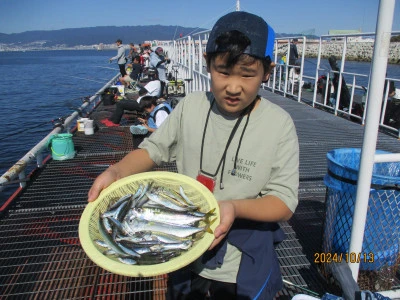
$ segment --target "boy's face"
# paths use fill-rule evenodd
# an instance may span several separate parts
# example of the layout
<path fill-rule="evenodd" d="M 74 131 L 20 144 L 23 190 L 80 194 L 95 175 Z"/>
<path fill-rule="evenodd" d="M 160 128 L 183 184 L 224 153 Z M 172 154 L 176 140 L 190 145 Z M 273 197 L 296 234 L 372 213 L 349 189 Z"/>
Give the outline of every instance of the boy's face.
<path fill-rule="evenodd" d="M 225 63 L 226 59 L 223 55 L 218 55 L 215 59 L 211 61 L 208 67 L 211 77 L 211 88 L 219 109 L 224 113 L 228 115 L 236 115 L 246 108 L 247 106 L 251 104 L 258 94 L 261 83 L 267 79 L 269 74 L 264 74 L 264 69 L 261 62 L 257 60 L 250 64 L 246 61 L 241 60 L 231 68 L 227 68 Z"/>

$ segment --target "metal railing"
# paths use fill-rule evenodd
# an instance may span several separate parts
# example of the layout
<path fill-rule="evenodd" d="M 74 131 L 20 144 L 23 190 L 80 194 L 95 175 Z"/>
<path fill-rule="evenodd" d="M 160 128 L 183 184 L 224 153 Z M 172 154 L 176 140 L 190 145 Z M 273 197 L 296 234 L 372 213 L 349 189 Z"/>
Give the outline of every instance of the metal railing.
<path fill-rule="evenodd" d="M 10 183 L 14 181 L 19 182 L 20 187 L 23 188 L 26 186 L 26 180 L 27 176 L 26 171 L 26 167 L 34 162 L 39 169 L 43 166 L 43 152 L 47 149 L 48 141 L 54 135 L 63 131 L 70 132 L 73 124 L 79 116 L 81 111 L 93 109 L 96 104 L 100 101 L 99 99 L 105 88 L 113 84 L 120 76 L 120 74 L 116 74 L 111 80 L 84 103 L 83 103 L 79 109 L 67 117 L 60 126 L 55 127 L 52 131 L 31 149 L 17 162 L 7 171 L 0 177 L 0 192 Z"/>
<path fill-rule="evenodd" d="M 307 40 L 306 36 L 295 36 L 275 39 L 275 50 L 274 61 L 276 65 L 268 82 L 262 84 L 262 88 L 293 98 L 299 102 L 304 101 L 317 108 L 322 108 L 334 114 L 357 120 L 364 126 L 365 122 L 370 78 L 370 74 L 347 71 L 346 66 L 347 57 L 349 56 L 348 45 L 362 41 L 374 38 L 375 33 L 361 33 L 359 34 L 327 35 L 322 36 L 316 41 Z M 206 68 L 204 55 L 208 37 L 210 31 L 208 30 L 176 40 L 170 44 L 170 57 L 177 68 L 180 77 L 187 81 L 185 86 L 186 92 L 210 90 L 210 78 Z M 388 95 L 389 85 L 382 97 L 382 108 L 380 116 L 379 126 L 388 130 L 400 137 L 399 128 L 395 128 L 384 123 L 384 118 L 387 105 L 391 99 Z M 296 65 L 290 65 L 288 59 L 282 61 L 281 57 L 290 56 L 290 41 L 296 37 L 299 42 L 298 47 L 300 56 Z M 307 59 L 307 53 L 315 53 L 317 61 L 313 76 L 305 73 L 304 65 Z M 329 47 L 334 48 L 334 54 L 339 61 L 338 71 L 325 67 L 322 63 L 323 59 L 333 55 Z M 337 91 L 335 99 L 332 95 L 332 78 L 337 78 L 336 90 L 340 92 L 345 83 L 349 94 L 348 103 L 344 103 L 341 93 Z M 312 85 L 312 95 L 303 93 L 302 86 L 307 83 Z M 396 86 L 400 86 L 400 79 L 385 77 L 387 86 L 390 80 L 394 82 Z M 320 95 L 317 88 L 322 86 L 320 80 L 325 76 L 325 85 Z M 390 35 L 399 35 L 399 31 L 393 31 Z"/>
<path fill-rule="evenodd" d="M 291 97 L 300 102 L 305 101 L 309 103 L 314 107 L 319 107 L 332 112 L 333 114 L 348 117 L 346 118 L 358 119 L 361 124 L 365 124 L 365 113 L 368 103 L 366 102 L 370 85 L 370 73 L 359 73 L 347 71 L 345 67 L 347 59 L 349 55 L 349 43 L 353 46 L 357 43 L 365 41 L 373 41 L 375 37 L 375 33 L 361 33 L 359 34 L 327 35 L 321 36 L 317 42 L 309 40 L 302 36 L 279 38 L 275 39 L 275 62 L 276 66 L 268 83 L 263 84 L 263 88 L 279 93 L 286 97 Z M 400 136 L 399 129 L 384 123 L 384 119 L 387 103 L 392 100 L 388 95 L 389 85 L 389 81 L 393 81 L 397 87 L 400 85 L 400 80 L 395 78 L 385 77 L 387 86 L 383 95 L 381 115 L 379 124 L 381 128 L 387 129 Z M 290 65 L 288 59 L 282 59 L 290 55 L 290 40 L 296 38 L 299 40 L 299 64 L 294 65 Z M 306 53 L 315 53 L 317 60 L 314 76 L 304 74 L 304 65 L 306 58 Z M 349 103 L 345 103 L 340 92 L 337 92 L 335 98 L 331 98 L 332 80 L 335 76 L 338 81 L 336 90 L 341 91 L 345 83 L 349 93 Z M 327 58 L 332 55 L 341 61 L 337 71 L 324 67 L 322 63 L 323 58 Z M 301 88 L 305 82 L 310 83 L 313 88 L 313 92 L 312 96 L 304 96 Z M 321 87 L 320 79 L 324 77 L 325 86 L 320 96 L 318 86 Z M 398 31 L 392 31 L 391 36 L 400 34 Z M 293 76 L 293 70 L 297 70 L 297 75 Z M 297 90 L 294 82 L 300 87 Z M 346 82 L 343 78 L 347 78 Z"/>

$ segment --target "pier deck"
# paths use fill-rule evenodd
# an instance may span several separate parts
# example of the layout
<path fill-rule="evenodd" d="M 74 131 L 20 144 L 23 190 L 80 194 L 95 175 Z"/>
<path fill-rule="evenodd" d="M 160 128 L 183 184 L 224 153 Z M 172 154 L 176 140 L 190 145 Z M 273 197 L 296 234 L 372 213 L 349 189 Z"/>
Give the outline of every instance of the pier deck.
<path fill-rule="evenodd" d="M 93 136 L 86 136 L 81 132 L 75 132 L 73 140 L 78 154 L 74 159 L 63 161 L 50 160 L 43 168 L 34 175 L 26 190 L 17 197 L 7 213 L 0 217 L 0 294 L 7 299 L 165 299 L 166 283 L 166 275 L 153 278 L 131 278 L 112 274 L 105 270 L 94 265 L 81 248 L 78 236 L 78 227 L 80 216 L 87 202 L 86 195 L 94 179 L 111 164 L 117 161 L 134 148 L 134 142 L 129 131 L 130 115 L 123 121 L 120 127 L 105 128 L 97 121 L 98 128 Z M 280 224 L 288 238 L 277 247 L 283 278 L 294 285 L 285 284 L 285 288 L 277 295 L 277 299 L 289 299 L 294 295 L 299 293 L 313 295 L 303 289 L 310 290 L 320 295 L 326 292 L 338 292 L 337 288 L 322 276 L 318 266 L 314 262 L 314 254 L 321 251 L 322 235 L 325 213 L 325 188 L 322 177 L 326 174 L 326 153 L 335 148 L 362 146 L 363 126 L 287 98 L 262 90 L 261 94 L 290 113 L 296 125 L 300 144 L 300 175 L 299 206 L 292 219 Z M 379 132 L 377 149 L 398 152 L 399 140 Z M 96 121 L 107 117 L 113 108 L 100 105 L 91 117 Z M 176 167 L 172 164 L 162 168 L 176 173 Z"/>

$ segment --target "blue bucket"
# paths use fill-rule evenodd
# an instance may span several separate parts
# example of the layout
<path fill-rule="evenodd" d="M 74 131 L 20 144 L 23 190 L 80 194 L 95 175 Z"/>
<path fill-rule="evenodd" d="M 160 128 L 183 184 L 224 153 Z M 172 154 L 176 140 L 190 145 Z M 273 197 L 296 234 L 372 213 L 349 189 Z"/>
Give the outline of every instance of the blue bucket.
<path fill-rule="evenodd" d="M 327 187 L 326 212 L 326 218 L 324 232 L 324 251 L 343 254 L 343 262 L 346 258 L 360 262 L 360 270 L 378 270 L 384 267 L 395 265 L 400 253 L 399 244 L 400 236 L 399 232 L 400 222 L 398 216 L 400 212 L 400 191 L 394 187 L 389 187 L 400 183 L 400 162 L 377 163 L 374 165 L 368 207 L 367 217 L 361 254 L 349 254 L 350 238 L 356 197 L 358 173 L 360 161 L 361 149 L 349 148 L 332 150 L 327 154 L 328 164 L 328 173 L 324 178 L 324 182 Z M 390 153 L 377 150 L 377 154 Z"/>
<path fill-rule="evenodd" d="M 64 134 L 59 134 L 53 135 L 50 139 L 48 143 L 48 148 L 51 150 L 52 154 L 52 158 L 55 160 L 65 160 L 73 158 L 75 155 L 75 150 L 72 138 L 73 135 L 68 133 L 62 133 Z"/>

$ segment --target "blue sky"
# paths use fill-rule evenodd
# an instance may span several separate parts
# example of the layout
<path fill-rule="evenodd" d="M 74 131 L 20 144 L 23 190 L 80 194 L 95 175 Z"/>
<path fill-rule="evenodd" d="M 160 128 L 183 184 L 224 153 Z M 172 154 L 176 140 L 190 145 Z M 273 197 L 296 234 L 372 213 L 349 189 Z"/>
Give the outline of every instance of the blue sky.
<path fill-rule="evenodd" d="M 210 29 L 218 18 L 228 12 L 235 10 L 236 0 L 169 0 L 139 0 L 133 1 L 121 0 L 7 0 L 0 0 L 0 33 L 18 33 L 33 30 L 54 30 L 58 29 L 103 26 L 164 25 L 168 25 Z M 299 1 L 291 0 L 241 0 L 241 10 L 261 15 L 278 33 L 300 33 L 314 30 L 317 35 L 327 34 L 329 29 L 360 29 L 364 32 L 375 32 L 379 4 L 379 0 L 303 0 Z M 392 31 L 400 31 L 400 0 L 392 0 L 396 2 Z"/>

